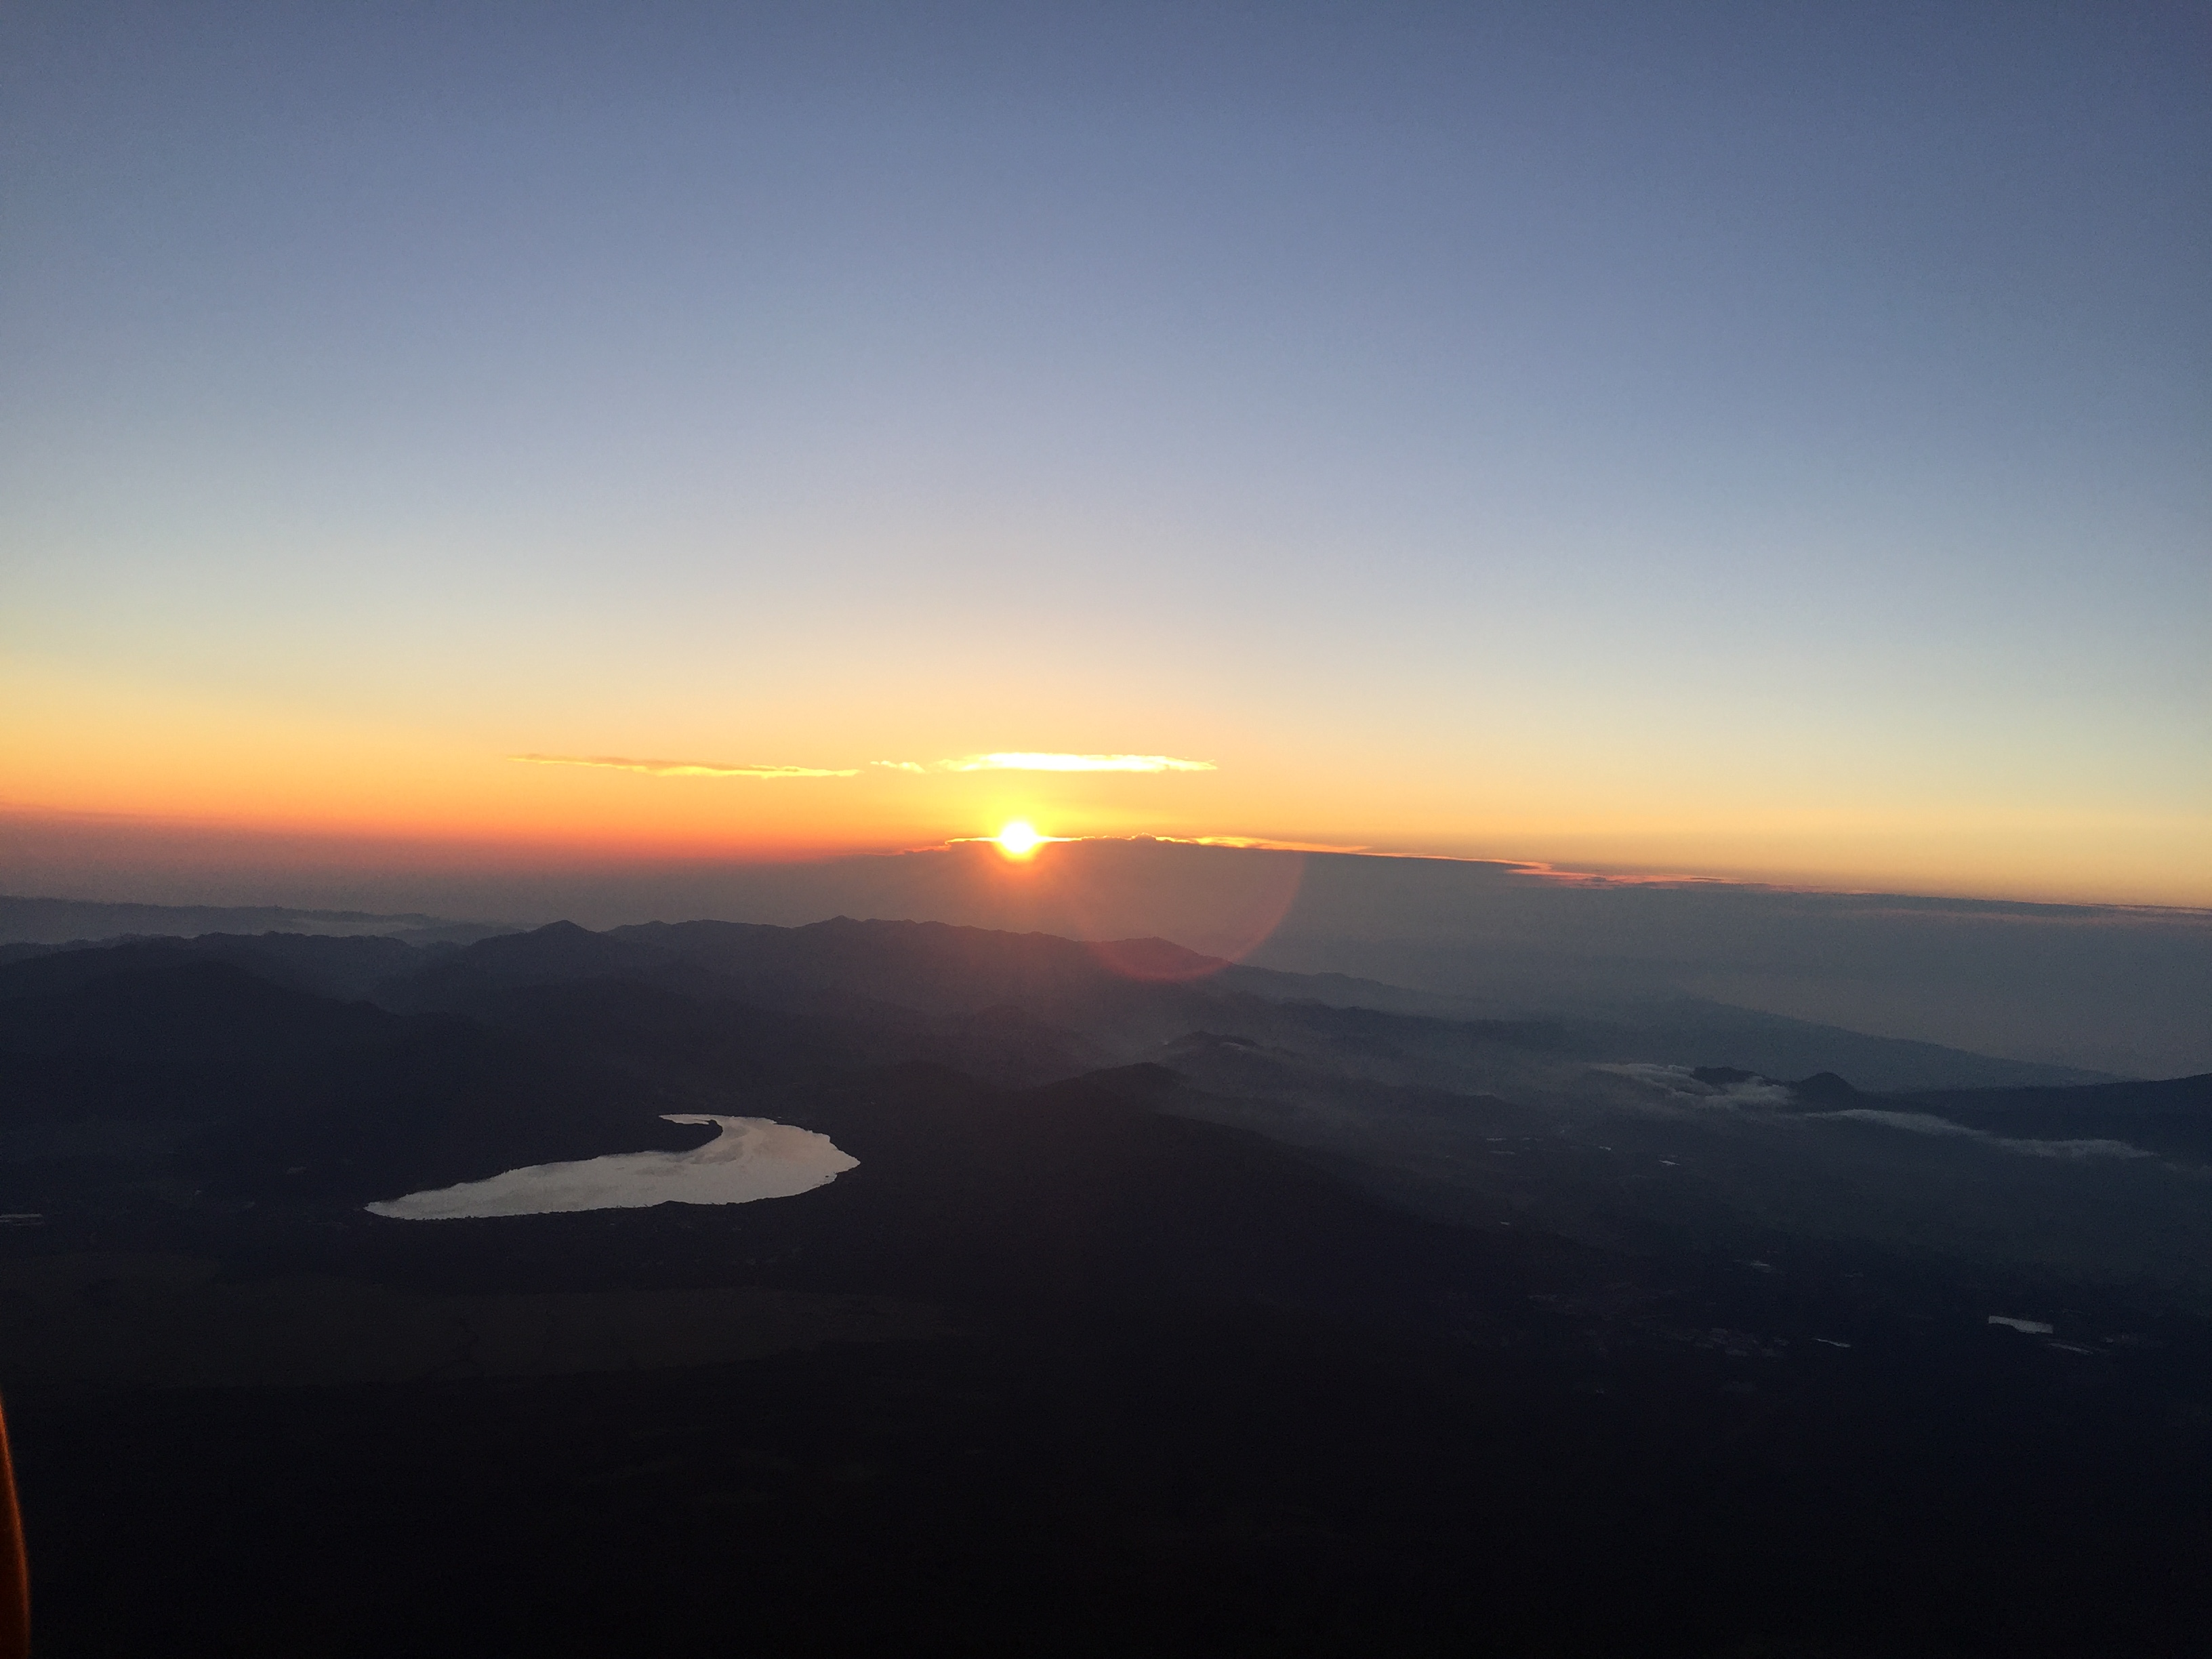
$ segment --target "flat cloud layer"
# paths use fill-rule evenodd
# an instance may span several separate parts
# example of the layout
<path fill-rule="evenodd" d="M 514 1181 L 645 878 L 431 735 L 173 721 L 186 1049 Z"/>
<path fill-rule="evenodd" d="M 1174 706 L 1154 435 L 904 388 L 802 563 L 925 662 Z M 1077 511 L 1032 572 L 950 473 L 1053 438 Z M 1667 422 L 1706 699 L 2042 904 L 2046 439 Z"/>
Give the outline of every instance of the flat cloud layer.
<path fill-rule="evenodd" d="M 1690 1067 L 1649 1062 L 1630 1062 L 1599 1065 L 1592 1069 L 1628 1077 L 1689 1102 L 1719 1106 L 1790 1107 L 1795 1103 L 1795 1094 L 1787 1085 L 1762 1079 L 1747 1080 L 1722 1084 L 1708 1083 L 1697 1078 Z"/>
<path fill-rule="evenodd" d="M 704 1146 L 684 1152 L 649 1152 L 521 1167 L 486 1180 L 422 1192 L 366 1206 L 372 1213 L 403 1219 L 461 1218 L 652 1206 L 665 1203 L 733 1204 L 797 1194 L 825 1184 L 859 1163 L 823 1135 L 765 1119 L 695 1115 L 662 1115 L 671 1123 L 720 1125 L 721 1134 Z"/>
<path fill-rule="evenodd" d="M 538 764 L 622 769 L 659 776 L 723 776 L 772 779 L 852 777 L 858 775 L 858 769 L 836 769 L 775 765 L 754 765 L 613 757 L 576 757 L 521 753 L 507 757 L 512 761 Z"/>
<path fill-rule="evenodd" d="M 1152 774 L 1171 772 L 1206 772 L 1218 769 L 1212 762 L 1155 755 L 1124 754 L 1086 754 L 1036 751 L 1000 751 L 940 761 L 927 767 L 914 762 L 876 762 L 877 766 L 905 772 L 941 771 L 959 773 L 993 770 L 1060 772 L 1109 772 Z"/>
<path fill-rule="evenodd" d="M 2133 1160 L 2155 1157 L 2154 1153 L 2124 1141 L 2104 1138 L 2061 1139 L 2005 1136 L 1961 1124 L 1930 1113 L 1869 1108 L 1813 1113 L 1792 1121 L 1815 1124 L 1848 1119 L 1921 1135 L 1966 1140 L 1989 1148 L 2024 1156 L 2073 1161 L 2100 1158 Z M 1630 1062 L 1598 1065 L 1593 1070 L 1624 1076 L 1666 1092 L 1678 1103 L 1713 1108 L 1790 1108 L 1798 1102 L 1791 1086 L 1763 1079 L 1711 1084 L 1696 1077 L 1691 1067 L 1654 1063 Z"/>
<path fill-rule="evenodd" d="M 1149 774 L 1215 771 L 1212 762 L 1158 755 L 1116 753 L 1085 754 L 1049 751 L 997 751 L 938 761 L 927 765 L 912 761 L 876 761 L 876 768 L 912 774 L 993 771 L 1088 772 Z M 526 763 L 620 769 L 658 776 L 747 777 L 765 779 L 847 778 L 859 775 L 860 769 L 823 769 L 787 765 L 762 765 L 605 756 L 571 756 L 529 753 L 507 756 L 508 760 Z"/>
<path fill-rule="evenodd" d="M 1871 1122 L 1915 1133 L 1968 1139 L 1981 1144 L 2022 1155 L 2064 1159 L 2105 1158 L 2131 1159 L 2148 1158 L 2154 1154 L 2126 1142 L 2108 1139 L 2051 1139 L 2002 1136 L 1956 1123 L 1934 1115 L 1873 1109 L 1852 1109 L 1820 1115 Z"/>

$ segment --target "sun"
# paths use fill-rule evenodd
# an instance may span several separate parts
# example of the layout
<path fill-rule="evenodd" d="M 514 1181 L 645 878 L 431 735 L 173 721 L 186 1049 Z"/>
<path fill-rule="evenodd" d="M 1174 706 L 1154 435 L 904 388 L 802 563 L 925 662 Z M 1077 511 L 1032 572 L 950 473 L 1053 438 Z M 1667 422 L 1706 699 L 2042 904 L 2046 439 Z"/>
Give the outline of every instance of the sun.
<path fill-rule="evenodd" d="M 994 839 L 1006 856 L 1015 859 L 1028 859 L 1047 839 L 1025 820 L 1014 820 L 1006 823 Z"/>

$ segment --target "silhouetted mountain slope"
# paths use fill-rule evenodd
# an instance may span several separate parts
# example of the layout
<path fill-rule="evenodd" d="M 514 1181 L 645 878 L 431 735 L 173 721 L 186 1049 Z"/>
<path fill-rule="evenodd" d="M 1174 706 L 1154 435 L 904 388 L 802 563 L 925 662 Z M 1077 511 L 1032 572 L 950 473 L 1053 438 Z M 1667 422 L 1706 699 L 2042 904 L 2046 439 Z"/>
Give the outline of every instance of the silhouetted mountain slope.
<path fill-rule="evenodd" d="M 806 927 L 786 928 L 706 921 L 617 928 L 608 937 L 652 945 L 735 980 L 842 992 L 933 1012 L 968 1012 L 1012 1001 L 1034 1006 L 1113 994 L 1136 982 L 1188 979 L 1227 965 L 1158 939 L 1092 945 L 1042 933 L 1016 934 L 937 923 L 859 921 L 842 917 Z"/>
<path fill-rule="evenodd" d="M 554 1038 L 521 1038 L 447 1016 L 404 1018 L 360 1003 L 343 1004 L 260 980 L 235 963 L 133 946 L 111 953 L 106 974 L 83 959 L 47 958 L 0 973 L 0 1115 L 18 1154 L 31 1156 L 10 1171 L 7 1203 L 31 1211 L 96 1194 L 118 1163 L 138 1165 L 144 1181 L 197 1184 L 233 1200 L 364 1200 L 495 1174 L 514 1163 L 594 1156 L 616 1140 L 635 1147 L 695 1146 L 703 1133 L 660 1122 L 655 1114 L 689 1106 L 659 1085 L 606 1070 Z M 170 1125 L 155 1139 L 119 1130 L 103 1145 L 104 1126 Z"/>
<path fill-rule="evenodd" d="M 1419 990 L 1336 973 L 1301 973 L 1255 967 L 1239 962 L 1221 969 L 1214 981 L 1224 989 L 1243 992 L 1271 1000 L 1316 1002 L 1332 1006 L 1357 1007 L 1451 1019 L 1476 1019 L 1496 1017 L 1497 1012 L 1468 998 Z"/>
<path fill-rule="evenodd" d="M 364 1000 L 386 982 L 421 971 L 425 965 L 459 948 L 449 943 L 418 947 L 392 938 L 371 936 L 318 936 L 271 933 L 258 935 L 209 934 L 190 939 L 155 939 L 101 945 L 27 946 L 13 959 L 0 958 L 0 997 L 17 994 L 12 988 L 57 985 L 165 963 L 215 961 L 230 963 L 266 981 L 343 1000 Z M 46 965 L 17 973 L 5 971 L 34 960 Z"/>
<path fill-rule="evenodd" d="M 385 984 L 378 996 L 386 1006 L 410 1011 L 457 1006 L 477 995 L 535 985 L 564 983 L 645 973 L 670 963 L 675 954 L 588 931 L 566 921 L 488 939 Z"/>

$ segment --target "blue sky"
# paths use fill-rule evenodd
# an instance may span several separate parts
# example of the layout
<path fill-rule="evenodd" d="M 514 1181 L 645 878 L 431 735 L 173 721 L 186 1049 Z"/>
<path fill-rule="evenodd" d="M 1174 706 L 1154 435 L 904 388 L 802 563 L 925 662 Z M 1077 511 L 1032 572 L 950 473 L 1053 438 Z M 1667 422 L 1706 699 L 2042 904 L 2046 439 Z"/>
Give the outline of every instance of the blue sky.
<path fill-rule="evenodd" d="M 426 776 L 412 827 L 507 823 L 528 809 L 641 823 L 708 812 L 673 795 L 520 804 L 496 766 L 513 750 L 735 757 L 829 767 L 1008 748 L 1206 754 L 1223 773 L 1215 796 L 1069 799 L 1067 826 L 1337 837 L 1398 848 L 1956 885 L 1980 863 L 2017 893 L 2196 901 L 2212 816 L 2208 13 L 2203 7 L 66 7 L 30 4 L 9 20 L 0 289 L 0 520 L 14 701 L 38 714 L 17 759 L 18 805 L 362 825 Z M 951 821 L 957 803 L 818 796 L 772 810 L 836 846 Z"/>

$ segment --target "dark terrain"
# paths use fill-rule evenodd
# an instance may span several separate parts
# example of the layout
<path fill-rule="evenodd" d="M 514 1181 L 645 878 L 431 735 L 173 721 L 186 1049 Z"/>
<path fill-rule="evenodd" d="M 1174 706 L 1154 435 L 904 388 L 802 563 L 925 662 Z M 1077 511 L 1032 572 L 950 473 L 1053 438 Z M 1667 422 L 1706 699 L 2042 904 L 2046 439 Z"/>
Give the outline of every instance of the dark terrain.
<path fill-rule="evenodd" d="M 455 940 L 241 936 L 19 951 L 0 981 L 0 1359 L 30 1532 L 40 1653 L 440 1654 L 933 1651 L 2001 1656 L 2199 1653 L 2212 1591 L 2211 1079 L 2071 1085 L 2031 1067 L 1695 1005 L 1662 1014 L 1484 1019 L 1419 993 L 1212 965 L 1157 940 L 1112 948 L 933 926 L 841 922 L 795 930 L 703 924 Z M 362 1204 L 534 1163 L 702 1141 L 665 1111 L 763 1115 L 827 1133 L 860 1164 L 811 1194 L 759 1203 L 422 1223 L 382 1219 Z"/>

